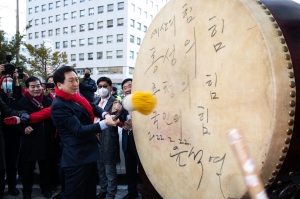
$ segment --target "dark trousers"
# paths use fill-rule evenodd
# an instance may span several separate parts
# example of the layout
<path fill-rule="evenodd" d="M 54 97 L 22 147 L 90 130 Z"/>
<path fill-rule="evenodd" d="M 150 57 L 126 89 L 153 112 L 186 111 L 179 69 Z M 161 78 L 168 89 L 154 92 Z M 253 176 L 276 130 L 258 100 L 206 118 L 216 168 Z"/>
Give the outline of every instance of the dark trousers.
<path fill-rule="evenodd" d="M 138 178 L 137 169 L 139 160 L 137 155 L 132 149 L 130 146 L 130 143 L 128 142 L 127 148 L 125 152 L 124 150 L 125 161 L 126 171 L 126 177 L 128 185 L 128 192 L 131 193 L 135 193 L 137 192 L 137 188 L 136 188 L 138 180 Z M 127 140 L 129 141 L 129 139 Z"/>
<path fill-rule="evenodd" d="M 65 185 L 64 190 L 62 194 L 62 199 L 95 199 L 96 197 L 97 174 L 97 166 L 96 162 L 95 162 L 87 164 L 78 166 L 70 167 L 63 167 L 63 172 L 65 179 Z"/>
<path fill-rule="evenodd" d="M 32 187 L 34 179 L 34 173 L 35 165 L 36 161 L 23 161 L 24 163 L 24 168 L 23 166 L 24 171 L 22 179 L 23 188 L 22 193 L 23 191 L 23 195 L 31 195 L 32 191 Z M 48 161 L 46 160 L 38 160 L 39 167 L 40 173 L 40 187 L 42 191 L 47 190 L 49 190 L 49 176 Z"/>
<path fill-rule="evenodd" d="M 4 179 L 5 174 L 5 170 L 0 170 L 0 197 L 4 195 L 5 184 Z"/>
<path fill-rule="evenodd" d="M 5 135 L 5 152 L 6 172 L 6 181 L 8 185 L 8 188 L 11 189 L 16 187 L 16 183 L 17 165 L 18 157 L 19 153 L 20 141 L 20 135 L 10 136 Z"/>

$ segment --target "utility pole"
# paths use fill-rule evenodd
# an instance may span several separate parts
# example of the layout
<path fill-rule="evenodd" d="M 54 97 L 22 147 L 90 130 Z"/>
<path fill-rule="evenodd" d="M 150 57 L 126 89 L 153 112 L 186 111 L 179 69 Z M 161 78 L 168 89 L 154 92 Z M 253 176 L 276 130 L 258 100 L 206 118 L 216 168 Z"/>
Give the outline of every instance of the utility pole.
<path fill-rule="evenodd" d="M 16 40 L 19 41 L 19 0 L 16 0 L 16 7 L 17 5 L 16 12 Z M 16 59 L 16 63 L 20 62 L 19 61 L 19 52 L 20 48 L 17 52 Z"/>

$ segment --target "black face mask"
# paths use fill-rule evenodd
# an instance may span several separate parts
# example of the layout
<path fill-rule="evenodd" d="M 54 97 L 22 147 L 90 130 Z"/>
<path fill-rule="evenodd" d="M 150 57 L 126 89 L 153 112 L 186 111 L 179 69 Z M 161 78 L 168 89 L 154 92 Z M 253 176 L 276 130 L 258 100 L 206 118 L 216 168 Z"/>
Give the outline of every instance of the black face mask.
<path fill-rule="evenodd" d="M 90 78 L 90 74 L 85 74 L 85 78 Z"/>

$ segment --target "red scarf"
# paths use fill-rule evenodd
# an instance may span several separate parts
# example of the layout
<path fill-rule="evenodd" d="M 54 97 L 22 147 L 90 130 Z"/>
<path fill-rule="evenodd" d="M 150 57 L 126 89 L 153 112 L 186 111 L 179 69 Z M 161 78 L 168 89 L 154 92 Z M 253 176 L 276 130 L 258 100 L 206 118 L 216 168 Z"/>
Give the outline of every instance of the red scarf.
<path fill-rule="evenodd" d="M 73 95 L 67 93 L 63 91 L 58 89 L 59 88 L 55 88 L 56 96 L 57 96 L 69 101 L 73 101 L 84 107 L 90 116 L 92 122 L 94 118 L 94 115 L 92 107 L 88 101 L 77 92 Z"/>
<path fill-rule="evenodd" d="M 33 104 L 37 106 L 38 108 L 42 109 L 43 107 L 42 103 L 43 101 L 44 96 L 43 92 L 40 96 L 36 97 L 33 97 L 29 92 L 27 93 L 26 94 Z"/>

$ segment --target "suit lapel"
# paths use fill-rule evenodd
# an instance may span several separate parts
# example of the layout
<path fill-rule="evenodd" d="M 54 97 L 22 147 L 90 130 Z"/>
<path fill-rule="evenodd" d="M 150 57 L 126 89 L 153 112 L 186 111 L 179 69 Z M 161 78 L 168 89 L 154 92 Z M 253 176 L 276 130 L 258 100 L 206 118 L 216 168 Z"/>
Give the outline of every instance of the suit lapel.
<path fill-rule="evenodd" d="M 112 96 L 108 99 L 108 100 L 104 108 L 105 111 L 110 112 L 111 112 L 111 109 L 114 101 L 115 101 Z"/>
<path fill-rule="evenodd" d="M 66 101 L 69 105 L 69 106 L 75 110 L 76 113 L 77 111 L 81 112 L 87 116 L 89 119 L 90 117 L 88 113 L 84 107 L 72 101 Z"/>

